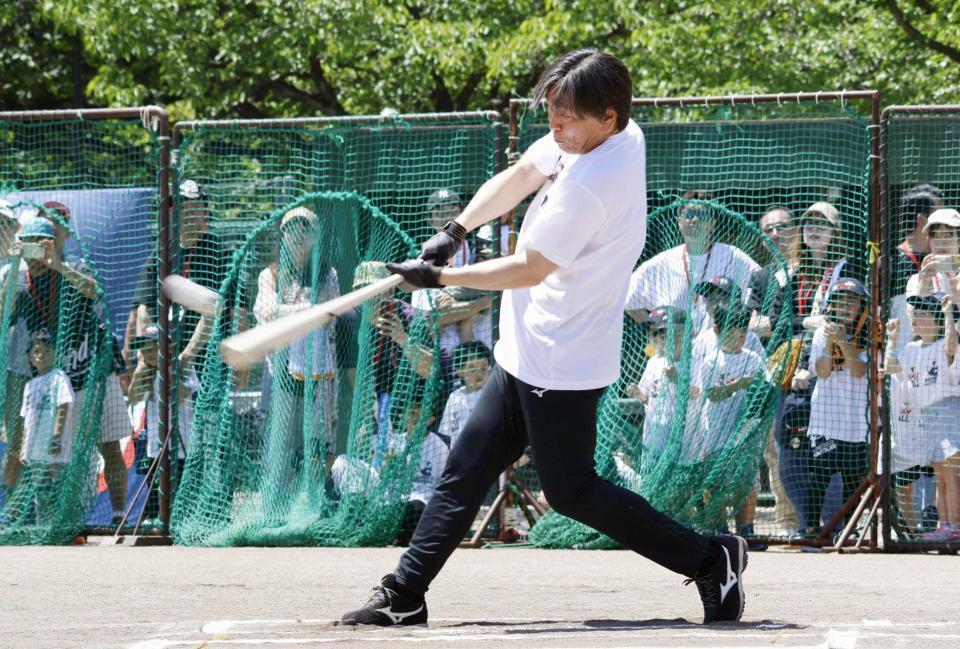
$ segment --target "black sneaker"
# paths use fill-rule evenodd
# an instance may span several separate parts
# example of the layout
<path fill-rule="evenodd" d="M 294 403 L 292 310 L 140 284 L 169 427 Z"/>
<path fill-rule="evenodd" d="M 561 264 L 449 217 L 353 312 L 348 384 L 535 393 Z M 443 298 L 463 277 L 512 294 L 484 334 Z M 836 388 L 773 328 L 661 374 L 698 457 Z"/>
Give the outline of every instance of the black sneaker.
<path fill-rule="evenodd" d="M 427 608 L 424 598 L 416 599 L 401 593 L 393 575 L 391 574 L 384 577 L 379 585 L 362 608 L 345 614 L 338 624 L 345 625 L 375 625 L 379 626 L 412 625 L 427 624 Z"/>
<path fill-rule="evenodd" d="M 711 540 L 719 546 L 721 556 L 705 574 L 686 580 L 685 584 L 696 583 L 704 608 L 704 624 L 727 621 L 740 621 L 744 607 L 744 594 L 742 580 L 742 572 L 747 566 L 747 543 L 742 537 L 731 535 L 713 536 Z"/>

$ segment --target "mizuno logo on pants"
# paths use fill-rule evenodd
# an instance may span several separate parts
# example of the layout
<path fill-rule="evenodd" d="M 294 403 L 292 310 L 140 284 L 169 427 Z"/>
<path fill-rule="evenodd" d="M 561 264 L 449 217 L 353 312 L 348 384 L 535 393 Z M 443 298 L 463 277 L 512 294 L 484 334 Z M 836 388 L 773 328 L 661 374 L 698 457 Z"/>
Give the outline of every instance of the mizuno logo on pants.
<path fill-rule="evenodd" d="M 531 389 L 531 392 L 540 398 L 542 398 L 543 394 L 549 390 L 544 388 L 538 389 L 534 388 L 536 389 Z"/>

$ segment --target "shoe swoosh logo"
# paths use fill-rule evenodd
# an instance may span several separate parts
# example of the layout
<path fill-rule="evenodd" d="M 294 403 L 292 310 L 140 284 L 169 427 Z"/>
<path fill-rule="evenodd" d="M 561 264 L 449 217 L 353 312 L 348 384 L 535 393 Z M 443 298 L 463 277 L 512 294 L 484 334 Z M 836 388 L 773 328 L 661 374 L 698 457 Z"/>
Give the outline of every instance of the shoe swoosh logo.
<path fill-rule="evenodd" d="M 720 601 L 723 602 L 731 588 L 733 588 L 737 583 L 737 577 L 731 567 L 731 561 L 729 553 L 726 547 L 722 547 L 724 553 L 726 557 L 727 572 L 726 581 L 725 583 L 721 585 L 721 596 Z"/>
<path fill-rule="evenodd" d="M 393 612 L 390 606 L 385 607 L 374 610 L 383 614 L 389 618 L 393 624 L 401 624 L 405 619 L 417 614 L 423 610 L 425 604 L 421 604 L 416 610 L 404 613 Z"/>

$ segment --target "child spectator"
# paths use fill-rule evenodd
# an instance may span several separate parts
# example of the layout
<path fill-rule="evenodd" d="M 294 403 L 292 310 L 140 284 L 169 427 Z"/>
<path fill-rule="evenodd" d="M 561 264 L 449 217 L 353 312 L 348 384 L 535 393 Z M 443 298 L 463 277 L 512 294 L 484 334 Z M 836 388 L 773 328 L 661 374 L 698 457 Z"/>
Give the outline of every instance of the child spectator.
<path fill-rule="evenodd" d="M 821 515 L 826 490 L 833 475 L 840 474 L 842 481 L 842 499 L 847 502 L 869 469 L 868 425 L 866 416 L 869 387 L 867 379 L 868 312 L 866 290 L 858 280 L 842 277 L 828 292 L 826 311 L 812 340 L 808 370 L 818 377 L 811 397 L 810 418 L 807 434 L 809 439 L 808 486 L 805 536 L 819 535 Z"/>
<path fill-rule="evenodd" d="M 28 354 L 36 375 L 25 385 L 20 415 L 24 418 L 24 437 L 20 457 L 22 464 L 43 463 L 50 465 L 50 479 L 56 477 L 60 467 L 68 462 L 71 454 L 75 429 L 69 416 L 74 397 L 69 378 L 63 370 L 53 367 L 54 351 L 53 340 L 45 330 L 38 330 L 31 338 Z"/>
<path fill-rule="evenodd" d="M 697 451 L 700 459 L 704 459 L 723 449 L 730 440 L 740 413 L 743 409 L 749 386 L 758 377 L 768 378 L 766 358 L 744 347 L 748 332 L 751 315 L 748 309 L 737 305 L 723 309 L 718 309 L 713 327 L 716 343 L 713 348 L 703 348 L 702 353 L 693 355 L 691 363 L 691 394 L 699 396 L 703 401 L 701 442 Z"/>
<path fill-rule="evenodd" d="M 892 472 L 901 514 L 909 534 L 916 532 L 919 521 L 914 506 L 914 482 L 924 475 L 934 475 L 940 487 L 943 468 L 938 472 L 930 465 L 936 457 L 940 439 L 934 430 L 929 430 L 921 424 L 921 419 L 935 429 L 939 421 L 930 422 L 931 417 L 948 401 L 949 382 L 946 371 L 952 364 L 956 344 L 956 332 L 953 326 L 952 307 L 942 309 L 943 293 L 937 293 L 926 297 L 911 296 L 906 299 L 913 333 L 920 338 L 906 344 L 898 355 L 895 345 L 899 339 L 899 320 L 891 319 L 887 325 L 887 347 L 885 357 L 885 371 L 891 378 L 892 428 Z M 943 413 L 945 417 L 956 418 L 955 411 Z"/>
<path fill-rule="evenodd" d="M 694 294 L 703 298 L 706 312 L 710 326 L 703 328 L 693 341 L 692 356 L 702 355 L 708 350 L 717 349 L 717 329 L 713 326 L 715 314 L 718 308 L 738 307 L 742 304 L 740 288 L 733 280 L 726 276 L 719 276 L 697 283 L 694 288 Z M 746 348 L 761 356 L 765 356 L 765 350 L 758 336 L 752 331 L 748 331 L 746 336 L 745 343 Z"/>
<path fill-rule="evenodd" d="M 132 342 L 137 355 L 137 364 L 133 372 L 128 390 L 129 414 L 135 437 L 146 440 L 146 455 L 151 464 L 160 455 L 161 441 L 159 435 L 159 414 L 158 397 L 160 386 L 158 367 L 158 330 L 156 325 L 147 325 L 142 334 Z M 199 387 L 199 380 L 193 368 L 182 373 L 184 378 L 179 387 L 177 403 L 178 438 L 176 442 L 178 471 L 182 475 L 192 427 L 193 411 L 191 396 Z M 146 530 L 163 529 L 159 517 L 159 495 L 156 488 L 150 488 L 144 508 L 142 527 Z"/>
<path fill-rule="evenodd" d="M 488 347 L 480 341 L 470 341 L 461 344 L 454 350 L 453 365 L 455 375 L 463 382 L 462 386 L 452 392 L 447 400 L 438 431 L 441 438 L 449 440 L 449 445 L 451 449 L 480 397 L 481 389 L 486 383 L 490 373 L 491 353 Z"/>
<path fill-rule="evenodd" d="M 642 466 L 645 472 L 653 466 L 666 447 L 677 406 L 677 365 L 681 358 L 684 332 L 687 316 L 685 311 L 668 306 L 660 306 L 651 311 L 646 322 L 649 341 L 654 354 L 647 362 L 638 384 L 627 385 L 627 393 L 641 402 L 644 407 Z"/>

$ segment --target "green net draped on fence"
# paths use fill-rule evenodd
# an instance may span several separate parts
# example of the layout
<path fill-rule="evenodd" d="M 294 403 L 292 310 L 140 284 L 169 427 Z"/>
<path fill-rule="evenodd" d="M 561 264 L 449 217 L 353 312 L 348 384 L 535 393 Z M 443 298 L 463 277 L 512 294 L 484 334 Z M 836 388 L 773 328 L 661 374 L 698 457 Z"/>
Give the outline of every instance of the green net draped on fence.
<path fill-rule="evenodd" d="M 625 309 L 621 377 L 602 398 L 598 418 L 597 468 L 601 476 L 641 493 L 656 507 L 701 531 L 735 530 L 753 536 L 815 535 L 868 473 L 870 445 L 866 367 L 870 327 L 867 269 L 871 136 L 867 118 L 840 101 L 751 103 L 747 102 L 703 103 L 635 102 L 634 117 L 646 134 L 649 217 L 646 247 L 634 273 Z M 613 547 L 613 542 L 570 520 L 551 513 L 532 529 L 531 540 L 544 547 Z M 527 112 L 519 121 L 518 146 L 520 153 L 546 131 L 542 115 Z"/>
<path fill-rule="evenodd" d="M 215 350 L 225 336 L 343 294 L 387 276 L 382 262 L 414 257 L 422 243 L 457 212 L 498 166 L 499 128 L 488 113 L 384 119 L 309 120 L 259 124 L 202 123 L 185 130 L 177 161 L 179 248 L 173 269 L 222 293 L 226 305 L 214 323 L 173 309 L 172 332 L 177 361 L 175 444 L 186 449 L 171 527 L 177 543 L 213 545 L 382 545 L 409 536 L 440 475 L 446 457 L 488 374 L 493 333 L 491 296 L 477 291 L 394 291 L 366 303 L 270 357 L 246 374 L 225 367 Z M 500 230 L 488 228 L 466 242 L 457 259 L 462 265 L 496 253 Z"/>
<path fill-rule="evenodd" d="M 0 512 L 0 543 L 63 543 L 86 528 L 118 523 L 124 512 L 138 506 L 133 431 L 122 387 L 130 352 L 121 346 L 133 291 L 129 273 L 155 255 L 155 230 L 161 146 L 157 130 L 160 111 L 132 109 L 117 117 L 79 113 L 75 118 L 41 113 L 0 115 L 0 253 L 3 257 L 0 320 L 0 394 L 3 416 L 3 506 Z"/>
<path fill-rule="evenodd" d="M 950 211 L 960 206 L 960 107 L 895 107 L 885 111 L 884 127 L 886 172 L 887 234 L 885 255 L 888 277 L 887 314 L 896 327 L 887 331 L 886 360 L 889 445 L 887 464 L 891 506 L 889 519 L 894 543 L 941 544 L 960 541 L 960 376 L 956 372 L 950 345 L 955 345 L 958 310 L 943 305 L 941 299 L 954 293 L 960 264 L 958 237 L 960 215 Z"/>

